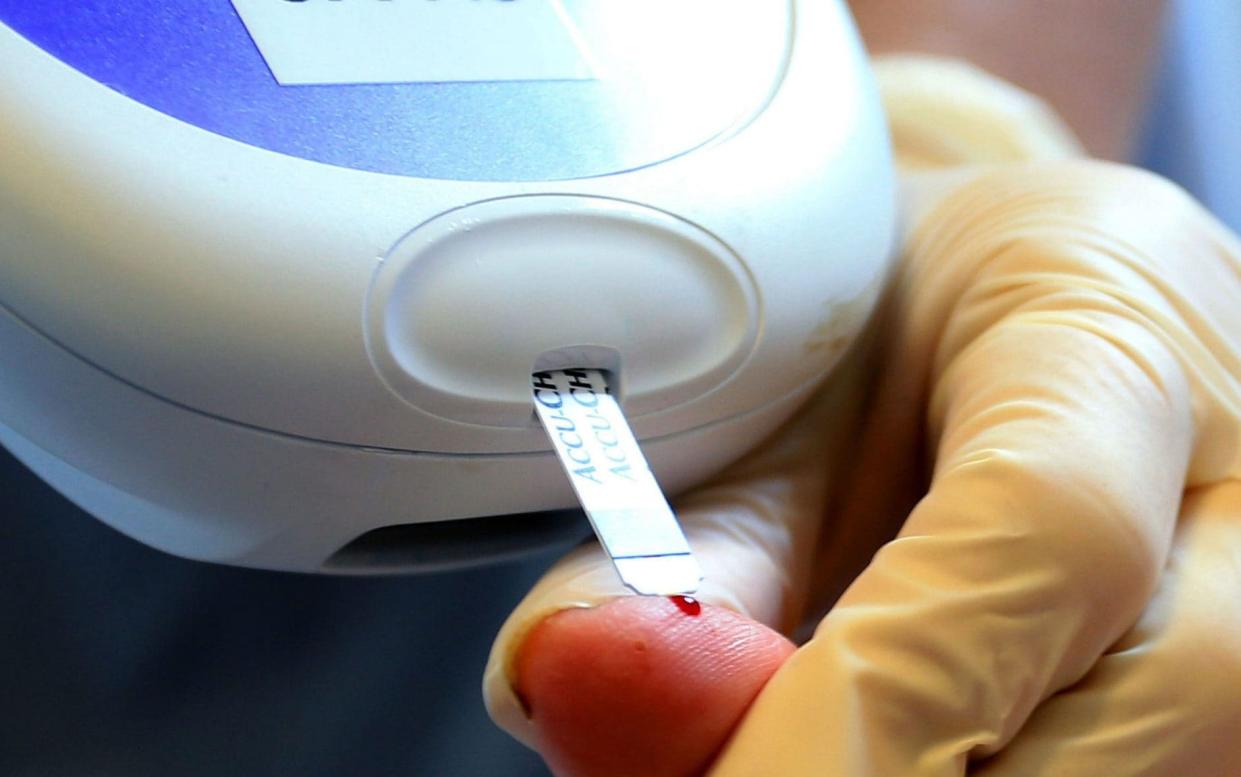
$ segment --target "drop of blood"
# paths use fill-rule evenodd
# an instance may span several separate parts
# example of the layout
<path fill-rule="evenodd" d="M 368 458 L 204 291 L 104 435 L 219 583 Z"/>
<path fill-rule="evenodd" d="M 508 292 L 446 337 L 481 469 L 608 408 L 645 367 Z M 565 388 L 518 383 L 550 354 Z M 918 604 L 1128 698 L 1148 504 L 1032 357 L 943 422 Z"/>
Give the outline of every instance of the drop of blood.
<path fill-rule="evenodd" d="M 670 600 L 680 611 L 689 616 L 696 616 L 700 614 L 701 610 L 701 606 L 699 602 L 692 597 L 682 595 L 668 596 Z"/>

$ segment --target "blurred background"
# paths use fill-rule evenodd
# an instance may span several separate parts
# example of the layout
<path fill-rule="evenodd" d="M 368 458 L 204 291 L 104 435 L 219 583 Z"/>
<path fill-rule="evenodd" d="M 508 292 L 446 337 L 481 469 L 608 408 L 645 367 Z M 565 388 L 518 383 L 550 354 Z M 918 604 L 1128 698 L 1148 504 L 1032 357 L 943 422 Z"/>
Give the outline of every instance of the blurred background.
<path fill-rule="evenodd" d="M 1193 193 L 1235 231 L 1241 231 L 1241 3 L 1236 0 L 1172 0 L 1165 29 L 1160 69 L 1148 115 L 1142 148 L 1135 161 L 1173 179 Z"/>
<path fill-rule="evenodd" d="M 0 451 L 0 775 L 7 777 L 81 777 L 333 775 L 466 777 L 547 775 L 538 758 L 493 728 L 482 709 L 479 682 L 490 641 L 505 615 L 556 554 L 549 553 L 514 564 L 434 576 L 379 579 L 325 578 L 224 568 L 174 559 L 130 541 L 75 508 L 6 454 Z M 1169 176 L 1192 191 L 1233 228 L 1241 231 L 1241 1 L 1181 0 L 1172 4 L 1164 37 L 1162 62 L 1137 163 Z"/>

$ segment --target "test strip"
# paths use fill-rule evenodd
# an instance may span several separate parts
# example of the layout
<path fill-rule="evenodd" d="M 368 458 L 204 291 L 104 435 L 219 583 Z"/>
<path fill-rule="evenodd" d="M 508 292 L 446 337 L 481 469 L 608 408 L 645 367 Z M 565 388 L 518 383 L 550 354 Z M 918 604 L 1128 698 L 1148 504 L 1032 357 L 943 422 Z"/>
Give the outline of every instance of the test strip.
<path fill-rule="evenodd" d="M 639 595 L 666 595 L 694 593 L 702 580 L 701 570 L 663 493 L 650 470 L 616 399 L 610 394 L 603 372 L 591 369 L 570 369 L 533 373 L 532 382 L 535 410 L 603 547 L 624 584 Z"/>

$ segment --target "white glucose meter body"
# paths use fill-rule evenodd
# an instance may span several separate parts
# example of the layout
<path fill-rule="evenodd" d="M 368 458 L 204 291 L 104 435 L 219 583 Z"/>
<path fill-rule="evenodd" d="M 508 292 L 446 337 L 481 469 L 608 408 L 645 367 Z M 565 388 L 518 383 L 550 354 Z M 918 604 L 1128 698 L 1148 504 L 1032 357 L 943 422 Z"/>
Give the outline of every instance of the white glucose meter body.
<path fill-rule="evenodd" d="M 893 229 L 893 192 L 884 119 L 847 11 L 838 0 L 624 0 L 130 0 L 47 4 L 0 1 L 0 442 L 78 505 L 127 535 L 180 557 L 283 570 L 361 572 L 427 569 L 509 554 L 589 529 L 566 512 L 576 499 L 531 408 L 531 371 L 571 366 L 605 370 L 660 483 L 673 494 L 715 473 L 775 429 L 831 370 L 864 324 L 885 276 Z"/>

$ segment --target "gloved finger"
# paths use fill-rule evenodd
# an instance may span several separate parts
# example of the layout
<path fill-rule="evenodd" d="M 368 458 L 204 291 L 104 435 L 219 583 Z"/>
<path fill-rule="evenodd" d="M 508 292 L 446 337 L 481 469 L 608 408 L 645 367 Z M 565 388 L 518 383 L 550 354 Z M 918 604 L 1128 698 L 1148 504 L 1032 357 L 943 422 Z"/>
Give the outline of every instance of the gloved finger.
<path fill-rule="evenodd" d="M 675 610 L 666 601 L 630 602 L 590 611 L 587 617 L 548 619 L 553 614 L 569 608 L 592 608 L 627 596 L 606 556 L 593 544 L 579 548 L 553 567 L 516 608 L 497 636 L 484 677 L 484 695 L 492 718 L 516 738 L 541 750 L 555 768 L 558 755 L 565 759 L 587 729 L 598 730 L 606 726 L 589 712 L 608 705 L 620 715 L 642 708 L 639 720 L 655 739 L 636 742 L 630 727 L 606 724 L 608 741 L 592 736 L 596 761 L 609 761 L 609 753 L 631 754 L 647 746 L 649 758 L 675 774 L 685 770 L 667 757 L 674 737 L 686 763 L 699 765 L 714 752 L 766 678 L 791 649 L 787 641 L 757 624 L 787 630 L 797 618 L 828 491 L 832 459 L 852 432 L 865 369 L 860 348 L 835 370 L 832 381 L 793 421 L 753 453 L 705 486 L 675 501 L 674 507 L 706 578 L 695 596 L 703 605 L 703 616 L 679 627 Z M 523 683 L 517 674 L 520 666 L 548 669 L 548 660 L 519 661 L 530 633 L 554 625 L 556 638 L 541 634 L 537 653 L 575 658 L 578 677 L 613 666 L 618 685 L 607 694 L 607 705 L 590 706 L 607 677 L 591 676 L 570 689 L 551 676 Z M 649 683 L 662 684 L 670 670 L 683 675 L 676 693 L 711 711 L 708 729 L 673 726 L 674 711 L 641 707 Z M 554 702 L 572 707 L 556 714 L 574 724 L 567 728 L 548 721 L 549 703 L 540 704 L 536 690 L 555 696 Z M 521 685 L 531 696 L 519 700 L 513 686 Z M 652 672 L 655 656 L 663 656 L 660 670 Z"/>
<path fill-rule="evenodd" d="M 1235 442 L 1208 432 L 1205 420 L 1219 415 L 1225 429 L 1236 430 L 1235 403 L 1220 402 L 1218 391 L 1237 393 L 1226 372 L 1211 371 L 1224 358 L 1237 365 L 1234 329 L 1217 329 L 1211 316 L 1238 325 L 1236 305 L 1216 306 L 1239 295 L 1236 257 L 1189 199 L 1150 176 L 1102 165 L 1076 164 L 994 173 L 959 190 L 927 217 L 915 238 L 903 287 L 909 303 L 891 371 L 926 371 L 932 395 L 928 420 L 937 449 L 932 489 L 913 511 L 897 540 L 885 546 L 820 625 L 813 639 L 783 665 L 756 700 L 713 773 L 722 777 L 760 774 L 961 775 L 969 758 L 990 755 L 1005 746 L 1040 701 L 1081 678 L 1103 651 L 1134 623 L 1153 590 L 1168 549 L 1185 478 L 1237 460 Z M 1188 264 L 1180 274 L 1166 270 L 1168 261 Z M 1212 282 L 1230 289 L 1220 297 Z"/>
<path fill-rule="evenodd" d="M 1044 101 L 964 61 L 918 54 L 890 54 L 873 59 L 897 163 L 904 171 L 954 168 L 1021 161 L 1066 159 L 1083 156 L 1085 151 L 1061 118 Z"/>
<path fill-rule="evenodd" d="M 905 222 L 918 223 L 949 191 L 978 177 L 980 168 L 1008 164 L 1061 161 L 1083 157 L 1084 150 L 1063 121 L 1041 99 L 968 63 L 959 60 L 916 54 L 889 54 L 873 59 L 898 168 L 902 170 L 900 198 Z M 925 361 L 933 355 L 933 342 L 905 339 L 903 352 L 887 354 L 886 380 L 879 383 L 874 406 L 885 410 L 871 419 L 850 472 L 848 519 L 831 522 L 821 536 L 812 586 L 811 611 L 825 612 L 867 563 L 881 544 L 894 536 L 925 487 L 922 439 L 925 416 Z M 905 288 L 905 297 L 920 294 L 920 287 Z M 894 308 L 903 307 L 899 293 Z"/>
<path fill-rule="evenodd" d="M 1241 772 L 1241 642 L 1241 484 L 1234 481 L 1197 489 L 1186 496 L 1174 546 L 1157 593 L 1136 626 L 1111 648 L 1078 684 L 1042 703 L 1011 744 L 997 755 L 977 765 L 970 773 L 976 777 L 1095 777 L 1106 774 L 1110 777 L 1233 777 Z"/>

